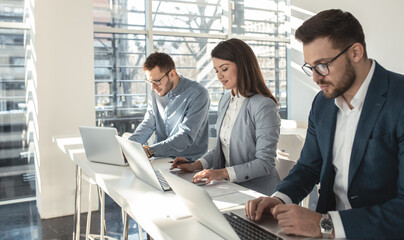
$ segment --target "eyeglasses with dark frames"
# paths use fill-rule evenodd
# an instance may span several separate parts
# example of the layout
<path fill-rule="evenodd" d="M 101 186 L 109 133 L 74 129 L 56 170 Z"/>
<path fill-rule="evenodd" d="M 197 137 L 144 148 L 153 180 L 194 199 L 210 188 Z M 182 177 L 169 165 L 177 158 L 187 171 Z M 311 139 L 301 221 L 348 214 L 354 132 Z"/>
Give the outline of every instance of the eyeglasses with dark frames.
<path fill-rule="evenodd" d="M 144 79 L 146 83 L 152 85 L 152 84 L 157 85 L 155 86 L 161 85 L 161 80 L 166 76 L 172 71 L 172 69 L 168 71 L 159 79 L 157 80 L 149 80 L 146 78 Z"/>
<path fill-rule="evenodd" d="M 302 67 L 303 71 L 309 76 L 313 76 L 313 69 L 317 73 L 322 76 L 326 76 L 330 73 L 328 65 L 334 61 L 339 57 L 342 55 L 350 48 L 354 45 L 354 43 L 350 45 L 341 52 L 327 63 L 321 63 L 314 66 L 310 66 L 309 64 L 305 63 Z"/>

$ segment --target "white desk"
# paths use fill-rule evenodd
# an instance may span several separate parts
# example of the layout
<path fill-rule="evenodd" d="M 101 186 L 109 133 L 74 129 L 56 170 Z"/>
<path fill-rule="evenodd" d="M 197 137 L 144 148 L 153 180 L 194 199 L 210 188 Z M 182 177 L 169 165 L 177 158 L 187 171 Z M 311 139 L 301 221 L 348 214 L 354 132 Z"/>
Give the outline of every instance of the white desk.
<path fill-rule="evenodd" d="M 187 211 L 184 204 L 178 199 L 172 191 L 164 192 L 155 189 L 137 178 L 133 173 L 129 167 L 125 167 L 102 164 L 90 162 L 86 159 L 81 143 L 81 137 L 55 137 L 54 140 L 61 150 L 68 154 L 78 167 L 78 172 L 82 170 L 130 216 L 154 239 L 216 239 L 223 239 L 200 223 L 194 217 L 177 218 L 176 213 L 186 213 Z M 232 199 L 245 202 L 248 199 L 253 199 L 260 194 L 226 181 L 222 181 L 216 185 L 203 186 L 211 193 L 216 194 L 215 187 L 219 186 L 231 189 L 237 188 L 244 192 L 231 192 Z M 159 159 L 153 161 L 153 165 L 157 168 L 168 168 L 170 165 L 167 159 Z M 227 199 L 226 196 L 213 196 L 213 200 Z M 193 174 L 187 174 L 184 178 L 191 178 Z"/>

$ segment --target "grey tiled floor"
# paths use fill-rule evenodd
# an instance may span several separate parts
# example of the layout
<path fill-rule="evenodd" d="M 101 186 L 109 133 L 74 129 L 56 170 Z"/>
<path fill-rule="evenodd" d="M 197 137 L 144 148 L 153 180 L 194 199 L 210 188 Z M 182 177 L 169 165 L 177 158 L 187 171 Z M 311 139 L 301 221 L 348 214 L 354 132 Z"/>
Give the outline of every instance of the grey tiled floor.
<path fill-rule="evenodd" d="M 55 239 L 62 240 L 67 239 L 72 240 L 73 220 L 73 216 L 68 216 L 44 220 L 41 220 L 38 213 L 35 200 L 30 202 L 20 203 L 0 206 L 0 240 L 8 240 L 12 239 L 27 240 L 46 240 Z M 117 239 L 122 239 L 123 223 L 122 225 L 121 211 L 118 205 L 115 203 L 106 195 L 106 222 L 108 235 Z M 99 212 L 92 212 L 92 220 L 91 233 L 95 234 L 99 234 Z M 129 239 L 138 239 L 138 231 L 137 224 L 130 218 L 129 227 Z M 84 239 L 86 218 L 86 214 L 82 214 L 81 219 L 81 239 Z"/>

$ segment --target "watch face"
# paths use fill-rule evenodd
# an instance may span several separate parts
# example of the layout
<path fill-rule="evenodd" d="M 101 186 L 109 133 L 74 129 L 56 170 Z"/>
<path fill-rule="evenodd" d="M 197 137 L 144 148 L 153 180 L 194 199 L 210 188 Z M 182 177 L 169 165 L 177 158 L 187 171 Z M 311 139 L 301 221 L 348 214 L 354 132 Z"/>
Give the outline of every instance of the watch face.
<path fill-rule="evenodd" d="M 321 228 L 322 228 L 327 231 L 329 231 L 333 229 L 333 224 L 331 219 L 327 218 L 323 218 L 321 222 Z"/>
<path fill-rule="evenodd" d="M 149 147 L 148 150 L 149 154 L 152 156 L 156 155 L 155 154 L 155 152 L 153 148 Z"/>

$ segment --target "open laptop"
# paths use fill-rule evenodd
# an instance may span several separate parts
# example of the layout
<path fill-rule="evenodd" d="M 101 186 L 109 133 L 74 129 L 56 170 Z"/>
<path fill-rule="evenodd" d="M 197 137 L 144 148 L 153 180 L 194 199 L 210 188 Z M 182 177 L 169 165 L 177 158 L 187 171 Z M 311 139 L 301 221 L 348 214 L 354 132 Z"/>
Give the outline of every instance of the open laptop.
<path fill-rule="evenodd" d="M 121 137 L 119 136 L 115 136 L 121 148 L 125 155 L 130 167 L 137 177 L 146 183 L 159 190 L 167 191 L 171 190 L 171 188 L 158 171 L 155 171 L 141 144 Z"/>
<path fill-rule="evenodd" d="M 215 205 L 206 191 L 201 187 L 199 187 L 173 174 L 166 170 L 160 170 L 161 173 L 166 180 L 170 185 L 175 193 L 181 198 L 193 216 L 201 223 L 225 239 L 286 239 L 303 239 L 301 238 L 288 236 L 282 233 L 281 234 L 281 229 L 278 225 L 276 220 L 271 216 L 263 216 L 263 218 L 259 225 L 246 219 L 244 215 L 244 209 L 240 209 L 225 213 L 221 213 Z M 250 231 L 259 236 L 255 236 L 250 238 L 247 236 L 252 234 L 248 232 Z"/>
<path fill-rule="evenodd" d="M 126 166 L 127 163 L 123 156 L 121 149 L 115 138 L 117 134 L 117 130 L 115 128 L 103 127 L 96 127 L 80 126 L 79 128 L 86 156 L 89 161 L 101 163 L 117 165 Z"/>

